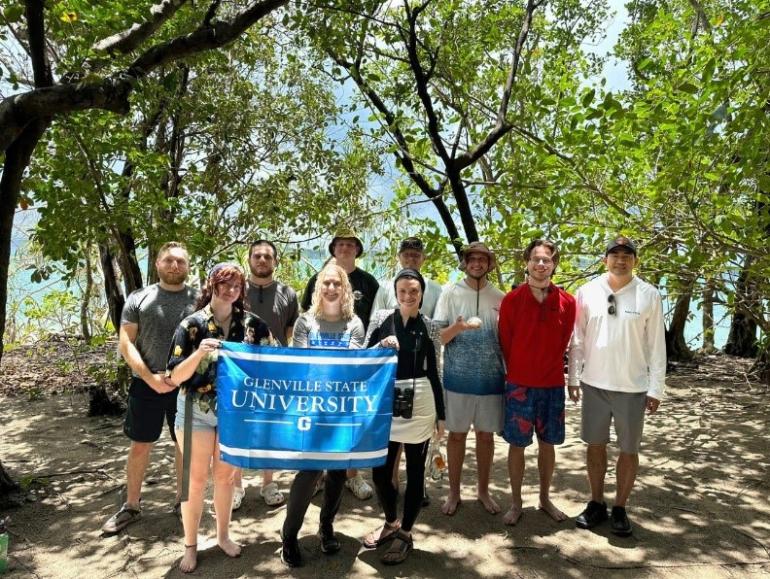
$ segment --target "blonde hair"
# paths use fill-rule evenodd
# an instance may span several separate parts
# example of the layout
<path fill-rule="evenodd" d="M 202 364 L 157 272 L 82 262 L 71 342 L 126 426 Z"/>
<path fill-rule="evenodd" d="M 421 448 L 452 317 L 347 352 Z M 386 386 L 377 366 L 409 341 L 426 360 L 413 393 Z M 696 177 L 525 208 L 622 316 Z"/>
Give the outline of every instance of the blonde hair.
<path fill-rule="evenodd" d="M 342 319 L 349 320 L 353 318 L 354 314 L 354 299 L 353 290 L 346 271 L 335 263 L 329 263 L 322 268 L 317 277 L 312 298 L 311 306 L 308 311 L 313 317 L 323 320 L 324 318 L 321 293 L 323 286 L 323 282 L 330 273 L 337 273 L 342 283 L 340 303 Z"/>

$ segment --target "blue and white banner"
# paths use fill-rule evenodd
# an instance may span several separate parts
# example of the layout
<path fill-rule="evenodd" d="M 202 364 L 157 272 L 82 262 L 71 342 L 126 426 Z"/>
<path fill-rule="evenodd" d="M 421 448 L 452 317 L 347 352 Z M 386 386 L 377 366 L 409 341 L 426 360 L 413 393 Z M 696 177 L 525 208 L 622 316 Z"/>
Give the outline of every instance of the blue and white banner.
<path fill-rule="evenodd" d="M 217 411 L 221 456 L 226 462 L 243 468 L 297 470 L 364 468 L 384 464 L 391 427 L 393 387 L 398 359 L 393 350 L 353 350 L 270 347 L 224 342 L 218 356 L 217 381 Z"/>

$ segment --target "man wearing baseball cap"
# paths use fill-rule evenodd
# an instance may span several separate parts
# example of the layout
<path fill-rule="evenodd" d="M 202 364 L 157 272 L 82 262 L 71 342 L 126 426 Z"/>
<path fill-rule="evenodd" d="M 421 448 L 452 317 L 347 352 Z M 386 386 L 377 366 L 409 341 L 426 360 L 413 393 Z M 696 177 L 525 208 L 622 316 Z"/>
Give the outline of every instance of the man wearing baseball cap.
<path fill-rule="evenodd" d="M 355 296 L 354 312 L 362 321 L 366 330 L 368 327 L 374 301 L 380 285 L 374 276 L 356 266 L 356 259 L 361 256 L 364 250 L 363 244 L 354 231 L 348 227 L 338 229 L 328 247 L 329 252 L 339 266 L 346 271 Z M 374 492 L 372 488 L 356 469 L 348 469 L 346 486 L 358 500 L 365 500 L 371 497 Z M 301 303 L 302 311 L 307 311 L 310 307 L 317 278 L 316 274 L 310 278 L 304 292 Z"/>
<path fill-rule="evenodd" d="M 632 527 L 626 512 L 626 505 L 637 475 L 645 409 L 650 415 L 657 410 L 663 395 L 665 381 L 666 359 L 664 328 L 661 297 L 656 288 L 635 276 L 633 271 L 638 262 L 636 245 L 627 237 L 619 236 L 608 242 L 603 260 L 608 272 L 581 287 L 577 293 L 577 317 L 569 354 L 569 396 L 576 403 L 583 395 L 581 437 L 587 444 L 587 469 L 592 498 L 576 520 L 577 528 L 592 528 L 609 519 L 604 494 L 610 424 L 613 420 L 620 451 L 616 468 L 616 497 L 611 513 L 611 529 L 614 534 L 625 537 L 632 535 Z"/>
<path fill-rule="evenodd" d="M 497 332 L 499 308 L 505 294 L 490 283 L 487 277 L 496 265 L 495 255 L 483 242 L 473 242 L 463 249 L 460 268 L 467 276 L 459 282 L 445 287 L 437 304 L 434 319 L 442 325 L 441 340 L 444 345 L 444 383 L 446 403 L 446 427 L 449 432 L 447 447 L 450 492 L 442 507 L 442 513 L 453 516 L 461 502 L 460 485 L 468 431 L 473 425 L 476 439 L 477 479 L 477 498 L 490 514 L 500 513 L 500 507 L 489 494 L 489 482 L 494 450 L 494 433 L 502 430 L 504 378 L 502 358 Z"/>
<path fill-rule="evenodd" d="M 408 237 L 400 242 L 398 253 L 398 259 L 402 269 L 413 269 L 419 272 L 426 258 L 422 240 L 417 237 Z M 372 312 L 384 309 L 393 309 L 398 307 L 394 289 L 394 279 L 380 282 L 380 286 L 375 299 Z M 433 318 L 436 305 L 442 290 L 441 286 L 436 282 L 427 278 L 423 277 L 426 284 L 421 312 L 429 318 Z"/>

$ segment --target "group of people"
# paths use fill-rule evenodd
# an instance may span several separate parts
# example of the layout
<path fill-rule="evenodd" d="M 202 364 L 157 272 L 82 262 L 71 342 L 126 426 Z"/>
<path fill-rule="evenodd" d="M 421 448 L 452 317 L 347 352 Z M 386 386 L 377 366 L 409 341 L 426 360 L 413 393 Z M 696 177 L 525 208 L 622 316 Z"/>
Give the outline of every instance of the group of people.
<path fill-rule="evenodd" d="M 572 401 L 582 400 L 581 438 L 587 443 L 587 468 L 591 499 L 576 519 L 576 527 L 591 529 L 611 518 L 611 532 L 626 537 L 633 532 L 625 507 L 635 481 L 645 412 L 655 413 L 663 395 L 666 362 L 662 304 L 658 290 L 633 274 L 638 261 L 636 244 L 624 236 L 611 239 L 603 254 L 606 273 L 581 287 L 574 297 L 551 281 L 561 256 L 551 240 L 534 239 L 523 252 L 526 281 L 505 294 L 490 281 L 497 257 L 483 242 L 472 242 L 461 251 L 462 280 L 443 287 L 419 273 L 427 255 L 420 238 L 404 238 L 397 251 L 401 270 L 391 279 L 380 282 L 355 264 L 365 247 L 352 230 L 337 232 L 329 245 L 330 261 L 309 280 L 300 303 L 293 289 L 273 279 L 279 252 L 271 241 L 259 240 L 250 245 L 248 280 L 236 263 L 219 263 L 210 270 L 200 296 L 185 284 L 190 265 L 182 244 L 169 242 L 160 249 L 155 263 L 160 281 L 130 295 L 122 313 L 119 350 L 133 371 L 124 431 L 131 441 L 127 464 L 126 503 L 103 525 L 104 534 L 114 534 L 141 516 L 141 487 L 153 443 L 158 440 L 166 420 L 177 449 L 177 510 L 183 519 L 185 547 L 179 569 L 189 573 L 197 566 L 197 537 L 206 483 L 212 472 L 218 546 L 230 557 L 238 556 L 242 548 L 229 537 L 231 511 L 239 507 L 244 497 L 241 471 L 219 459 L 216 410 L 215 355 L 222 341 L 314 348 L 394 348 L 397 352 L 396 393 L 409 393 L 409 413 L 394 410 L 385 464 L 372 469 L 373 490 L 357 470 L 298 471 L 291 486 L 281 533 L 281 559 L 292 568 L 304 564 L 298 538 L 312 496 L 324 489 L 318 532 L 322 552 L 329 555 L 341 549 L 333 525 L 346 486 L 361 500 L 376 492 L 385 520 L 362 540 L 366 548 L 386 547 L 381 560 L 386 564 L 401 564 L 413 549 L 412 528 L 425 502 L 425 466 L 431 440 L 447 432 L 449 491 L 440 509 L 450 517 L 461 507 L 461 483 L 467 435 L 475 429 L 476 498 L 491 515 L 502 511 L 489 491 L 496 432 L 509 444 L 508 460 L 512 504 L 503 517 L 504 524 L 517 525 L 523 514 L 522 488 L 526 449 L 538 437 L 539 509 L 558 522 L 569 518 L 549 498 L 555 466 L 555 447 L 565 440 L 565 385 Z M 612 422 L 619 447 L 615 500 L 609 512 L 604 490 Z M 260 493 L 268 505 L 282 504 L 284 497 L 267 471 Z M 406 483 L 400 517 L 397 506 L 400 455 L 406 458 Z M 565 354 L 568 358 L 568 376 L 565 383 Z"/>

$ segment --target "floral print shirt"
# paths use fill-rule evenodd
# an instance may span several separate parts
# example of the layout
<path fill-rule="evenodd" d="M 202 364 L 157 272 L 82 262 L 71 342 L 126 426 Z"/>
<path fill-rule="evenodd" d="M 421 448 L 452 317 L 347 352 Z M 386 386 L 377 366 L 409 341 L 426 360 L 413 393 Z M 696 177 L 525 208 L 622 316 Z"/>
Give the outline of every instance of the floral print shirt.
<path fill-rule="evenodd" d="M 209 304 L 183 320 L 176 329 L 172 343 L 167 369 L 167 375 L 175 367 L 196 351 L 203 339 L 210 338 L 225 340 L 225 333 L 215 320 Z M 266 323 L 259 317 L 233 304 L 233 309 L 227 341 L 261 345 L 277 345 L 274 340 Z M 191 377 L 179 385 L 182 392 L 194 392 L 200 397 L 213 402 L 216 397 L 215 384 L 217 351 L 204 357 Z"/>

